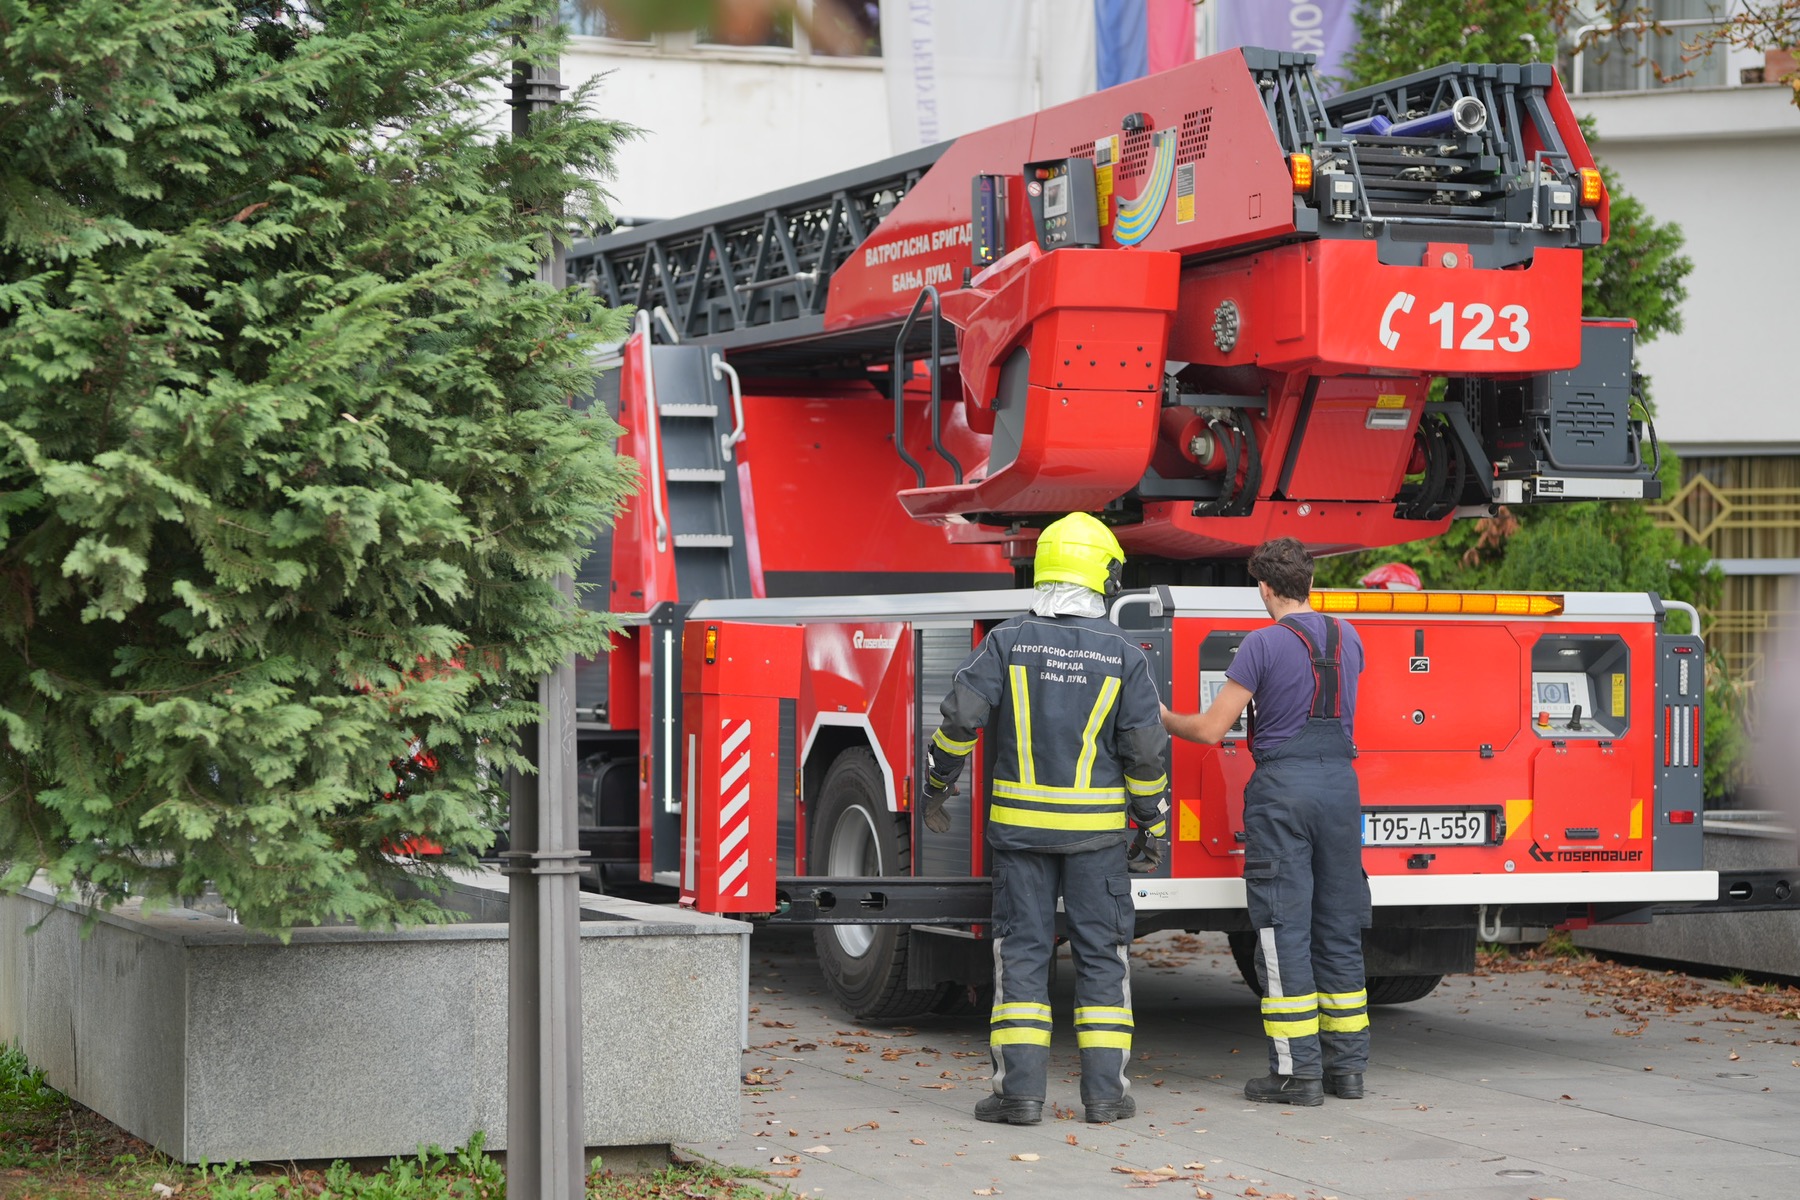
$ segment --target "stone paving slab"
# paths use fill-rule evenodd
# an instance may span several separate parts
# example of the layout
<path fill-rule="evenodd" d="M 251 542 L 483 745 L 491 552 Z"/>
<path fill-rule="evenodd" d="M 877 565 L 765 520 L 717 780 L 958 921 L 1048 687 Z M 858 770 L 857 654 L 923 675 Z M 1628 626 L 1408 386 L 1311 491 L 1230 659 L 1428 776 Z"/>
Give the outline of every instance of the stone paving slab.
<path fill-rule="evenodd" d="M 1134 968 L 1136 1120 L 1109 1126 L 1087 1126 L 1080 1118 L 1066 951 L 1052 994 L 1058 1019 L 1046 1121 L 1035 1128 L 976 1123 L 971 1107 L 987 1091 L 986 1014 L 924 1018 L 903 1027 L 857 1024 L 833 1004 L 813 960 L 810 935 L 762 929 L 752 944 L 750 1039 L 740 1129 L 732 1140 L 686 1147 L 691 1153 L 733 1164 L 798 1175 L 771 1180 L 803 1197 L 854 1200 L 985 1195 L 1084 1197 L 1151 1191 L 1157 1195 L 1280 1200 L 1644 1200 L 1705 1197 L 1787 1200 L 1800 1173 L 1800 1021 L 1702 1008 L 1630 1020 L 1564 978 L 1538 971 L 1452 978 L 1422 1002 L 1373 1009 L 1374 1049 L 1366 1100 L 1299 1109 L 1248 1104 L 1240 1087 L 1266 1064 L 1255 1001 L 1236 974 L 1221 936 L 1161 934 L 1138 944 Z M 1124 1171 L 1172 1168 L 1181 1178 L 1152 1185 Z"/>

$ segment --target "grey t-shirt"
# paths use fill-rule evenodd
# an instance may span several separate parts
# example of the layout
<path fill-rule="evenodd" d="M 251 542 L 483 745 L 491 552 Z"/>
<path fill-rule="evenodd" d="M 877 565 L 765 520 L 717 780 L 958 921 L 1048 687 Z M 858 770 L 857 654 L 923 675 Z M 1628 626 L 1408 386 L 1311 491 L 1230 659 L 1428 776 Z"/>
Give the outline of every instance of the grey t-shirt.
<path fill-rule="evenodd" d="M 1277 624 L 1255 630 L 1245 638 L 1226 673 L 1228 678 L 1253 693 L 1255 708 L 1254 744 L 1261 750 L 1271 749 L 1302 731 L 1308 718 L 1314 696 L 1315 680 L 1307 647 L 1293 631 Z M 1337 619 L 1340 635 L 1340 717 L 1346 736 L 1352 738 L 1358 676 L 1365 662 L 1362 641 L 1348 621 Z M 1323 652 L 1326 617 L 1308 610 L 1295 615 Z"/>

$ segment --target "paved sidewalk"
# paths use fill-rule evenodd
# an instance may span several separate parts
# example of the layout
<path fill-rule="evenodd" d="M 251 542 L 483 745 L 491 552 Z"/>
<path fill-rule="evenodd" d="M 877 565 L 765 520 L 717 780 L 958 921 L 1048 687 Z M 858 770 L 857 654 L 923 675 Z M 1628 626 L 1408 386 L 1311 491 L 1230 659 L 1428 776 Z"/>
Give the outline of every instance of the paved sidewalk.
<path fill-rule="evenodd" d="M 1134 948 L 1136 1119 L 1108 1127 L 1080 1121 L 1066 949 L 1052 998 L 1058 1021 L 1047 1119 L 1034 1128 L 975 1122 L 971 1106 L 987 1091 L 986 1014 L 924 1019 L 903 1028 L 853 1023 L 832 1004 L 813 959 L 811 934 L 764 930 L 752 943 L 751 1050 L 746 1053 L 742 1125 L 731 1142 L 686 1147 L 694 1154 L 777 1173 L 796 1195 L 841 1200 L 1004 1195 L 1086 1197 L 1154 1187 L 1159 1195 L 1303 1200 L 1426 1197 L 1586 1200 L 1661 1197 L 1788 1198 L 1800 1187 L 1800 1021 L 1707 1007 L 1647 1014 L 1544 972 L 1453 977 L 1422 1002 L 1373 1009 L 1374 1051 L 1366 1100 L 1299 1109 L 1248 1104 L 1240 1088 L 1266 1065 L 1256 1004 L 1233 967 L 1222 935 L 1159 934 Z"/>

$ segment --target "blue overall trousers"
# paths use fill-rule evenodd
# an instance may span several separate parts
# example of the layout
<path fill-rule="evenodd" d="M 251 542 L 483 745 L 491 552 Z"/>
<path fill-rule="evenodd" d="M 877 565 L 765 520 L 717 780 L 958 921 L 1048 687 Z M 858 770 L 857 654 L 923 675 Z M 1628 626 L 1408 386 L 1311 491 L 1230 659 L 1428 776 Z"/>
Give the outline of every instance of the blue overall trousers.
<path fill-rule="evenodd" d="M 1264 992 L 1261 1008 L 1272 1073 L 1305 1079 L 1364 1072 L 1369 1053 L 1369 1025 L 1361 935 L 1370 922 L 1370 890 L 1362 864 L 1361 811 L 1353 748 L 1339 718 L 1340 634 L 1335 620 L 1327 617 L 1325 646 L 1316 646 L 1298 622 L 1281 622 L 1305 642 L 1315 675 L 1315 693 L 1307 722 L 1298 734 L 1265 751 L 1250 743 L 1256 768 L 1244 795 L 1245 877 L 1249 915 L 1257 933 L 1257 970 Z"/>

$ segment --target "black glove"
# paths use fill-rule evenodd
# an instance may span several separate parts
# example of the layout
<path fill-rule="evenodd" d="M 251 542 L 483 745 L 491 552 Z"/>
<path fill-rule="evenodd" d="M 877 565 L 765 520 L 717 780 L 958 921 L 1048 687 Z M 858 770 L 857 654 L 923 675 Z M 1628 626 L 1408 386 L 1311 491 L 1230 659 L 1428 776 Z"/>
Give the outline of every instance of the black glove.
<path fill-rule="evenodd" d="M 939 787 L 929 782 L 923 794 L 923 817 L 926 827 L 933 832 L 942 834 L 950 830 L 952 822 L 946 807 L 948 797 L 958 792 L 953 783 Z"/>
<path fill-rule="evenodd" d="M 1134 840 L 1130 845 L 1127 852 L 1128 872 L 1132 874 L 1154 874 L 1162 863 L 1164 853 L 1163 840 L 1152 835 L 1147 828 L 1140 827 Z"/>

